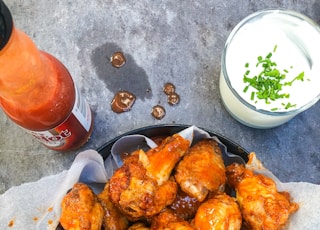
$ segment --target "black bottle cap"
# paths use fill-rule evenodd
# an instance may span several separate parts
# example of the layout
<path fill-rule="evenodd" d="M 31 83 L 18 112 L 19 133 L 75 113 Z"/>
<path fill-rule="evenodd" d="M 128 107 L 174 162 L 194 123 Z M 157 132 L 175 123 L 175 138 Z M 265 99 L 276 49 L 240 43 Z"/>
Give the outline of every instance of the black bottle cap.
<path fill-rule="evenodd" d="M 11 14 L 9 10 L 2 0 L 0 0 L 0 50 L 6 45 L 11 35 L 13 24 L 13 22 Z"/>

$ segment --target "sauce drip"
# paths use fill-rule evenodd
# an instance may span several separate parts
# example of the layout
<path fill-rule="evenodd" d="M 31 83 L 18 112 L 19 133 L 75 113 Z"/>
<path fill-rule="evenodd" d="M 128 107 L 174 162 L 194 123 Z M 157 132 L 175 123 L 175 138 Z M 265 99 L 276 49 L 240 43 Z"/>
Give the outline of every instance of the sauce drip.
<path fill-rule="evenodd" d="M 198 208 L 201 204 L 196 198 L 191 197 L 179 189 L 177 193 L 176 199 L 174 201 L 170 206 L 171 209 L 174 210 L 177 215 L 182 218 L 186 220 L 192 219 L 194 216 Z"/>
<path fill-rule="evenodd" d="M 123 66 L 125 64 L 126 60 L 122 52 L 115 52 L 112 56 L 110 60 L 110 61 L 112 65 L 113 66 L 117 68 L 119 68 Z"/>
<path fill-rule="evenodd" d="M 161 105 L 157 105 L 153 107 L 151 114 L 153 117 L 159 120 L 160 120 L 165 116 L 166 112 L 164 108 L 165 107 L 159 106 Z"/>
<path fill-rule="evenodd" d="M 8 227 L 13 227 L 14 225 L 14 220 L 10 220 L 9 225 L 8 223 Z"/>
<path fill-rule="evenodd" d="M 171 105 L 177 105 L 180 101 L 180 97 L 177 93 L 173 93 L 169 95 L 168 96 L 168 103 Z"/>
<path fill-rule="evenodd" d="M 178 95 L 175 91 L 175 87 L 173 83 L 167 82 L 164 86 L 163 91 L 167 96 L 167 101 L 169 105 L 176 105 L 180 102 L 180 98 L 179 93 Z"/>
<path fill-rule="evenodd" d="M 116 113 L 120 113 L 128 111 L 131 109 L 136 99 L 136 96 L 133 94 L 127 91 L 118 91 L 115 95 L 111 103 L 111 107 L 114 112 Z"/>
<path fill-rule="evenodd" d="M 175 87 L 171 82 L 170 84 L 169 82 L 165 84 L 163 90 L 163 92 L 167 95 L 169 95 L 175 92 Z"/>

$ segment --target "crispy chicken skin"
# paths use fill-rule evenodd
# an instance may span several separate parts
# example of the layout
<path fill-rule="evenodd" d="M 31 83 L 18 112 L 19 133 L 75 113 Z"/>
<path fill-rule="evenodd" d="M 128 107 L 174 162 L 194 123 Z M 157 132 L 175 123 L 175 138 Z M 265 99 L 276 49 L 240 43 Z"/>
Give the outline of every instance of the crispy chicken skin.
<path fill-rule="evenodd" d="M 97 197 L 88 185 L 81 183 L 76 183 L 73 187 L 71 191 L 63 198 L 61 205 L 62 210 L 61 212 L 60 223 L 65 230 L 101 230 L 102 222 L 103 222 L 104 210 L 102 206 L 99 202 Z"/>
<path fill-rule="evenodd" d="M 173 211 L 169 209 L 165 209 L 158 215 L 152 218 L 152 220 L 150 230 L 195 230 L 195 228 L 188 222 L 182 219 L 176 215 Z"/>
<path fill-rule="evenodd" d="M 278 192 L 274 181 L 271 179 L 261 174 L 254 174 L 250 169 L 246 169 L 244 165 L 233 163 L 226 168 L 226 172 L 229 184 L 236 189 L 236 198 L 240 206 L 240 209 L 242 213 L 244 225 L 247 229 L 262 230 L 274 230 L 283 229 L 289 218 L 290 214 L 294 213 L 298 208 L 298 204 L 291 202 L 289 193 L 285 192 Z"/>
<path fill-rule="evenodd" d="M 198 209 L 193 222 L 197 230 L 208 230 L 212 229 L 219 230 L 240 230 L 242 221 L 241 213 L 237 203 L 233 198 L 223 193 L 211 198 L 202 203 Z"/>
<path fill-rule="evenodd" d="M 189 146 L 189 141 L 184 139 L 178 135 L 173 135 L 162 142 L 160 146 L 150 150 L 146 153 L 142 150 L 137 150 L 125 159 L 122 166 L 116 170 L 114 174 L 110 179 L 110 199 L 116 206 L 123 213 L 132 221 L 150 217 L 160 212 L 163 208 L 172 203 L 176 196 L 178 186 L 177 185 L 173 178 L 170 178 L 171 173 L 176 163 L 187 150 Z"/>
<path fill-rule="evenodd" d="M 104 188 L 102 192 L 98 194 L 98 197 L 101 204 L 105 211 L 105 214 L 103 220 L 103 228 L 101 229 L 108 230 L 124 230 L 128 229 L 129 223 L 129 222 L 125 216 L 118 210 L 110 200 L 109 195 L 109 183 L 107 183 Z"/>
<path fill-rule="evenodd" d="M 223 190 L 226 180 L 225 170 L 225 166 L 222 157 L 221 150 L 217 142 L 211 139 L 206 139 L 197 143 L 191 147 L 189 151 L 179 163 L 176 170 L 175 177 L 182 190 L 189 195 L 196 198 L 200 201 L 202 201 L 205 199 L 209 192 L 217 192 Z"/>

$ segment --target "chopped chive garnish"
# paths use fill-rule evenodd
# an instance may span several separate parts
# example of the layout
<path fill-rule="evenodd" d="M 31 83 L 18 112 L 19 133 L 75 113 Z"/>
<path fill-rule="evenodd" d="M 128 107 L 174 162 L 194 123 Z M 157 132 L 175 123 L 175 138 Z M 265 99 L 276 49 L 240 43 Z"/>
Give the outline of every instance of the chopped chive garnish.
<path fill-rule="evenodd" d="M 247 92 L 247 91 L 249 87 L 249 85 L 248 85 L 244 88 L 243 92 Z"/>
<path fill-rule="evenodd" d="M 272 57 L 272 53 L 270 53 L 265 57 L 268 59 L 270 59 Z"/>
<path fill-rule="evenodd" d="M 276 52 L 277 46 L 278 45 L 275 45 L 273 51 L 274 52 Z"/>
<path fill-rule="evenodd" d="M 285 109 L 289 109 L 289 108 L 297 106 L 295 105 L 297 104 L 292 104 L 289 102 L 285 105 Z"/>
<path fill-rule="evenodd" d="M 251 100 L 254 100 L 255 92 L 252 92 L 251 95 Z"/>
<path fill-rule="evenodd" d="M 284 85 L 287 86 L 285 85 L 291 86 L 293 82 L 297 80 L 304 81 L 304 72 L 301 72 L 300 74 L 291 81 L 289 82 L 285 82 Z"/>
<path fill-rule="evenodd" d="M 265 103 L 268 104 L 278 99 L 285 99 L 291 96 L 287 93 L 280 92 L 283 90 L 283 86 L 290 86 L 296 81 L 304 81 L 304 72 L 302 72 L 292 80 L 288 82 L 283 82 L 286 78 L 286 74 L 290 73 L 287 68 L 282 71 L 276 68 L 277 64 L 271 60 L 273 54 L 277 49 L 277 45 L 275 45 L 273 51 L 267 54 L 265 58 L 258 56 L 257 59 L 256 67 L 263 67 L 259 74 L 249 78 L 250 70 L 246 70 L 243 79 L 243 83 L 247 84 L 243 90 L 246 93 L 251 86 L 256 91 L 252 91 L 250 99 L 253 101 L 256 98 L 261 100 L 265 100 Z M 289 102 L 282 105 L 285 109 L 288 109 L 296 106 L 296 104 L 292 104 Z M 244 67 L 249 68 L 249 63 L 246 63 Z M 272 108 L 271 111 L 279 110 L 279 108 Z M 290 65 L 290 69 L 294 68 Z M 254 102 L 257 103 L 257 101 Z"/>

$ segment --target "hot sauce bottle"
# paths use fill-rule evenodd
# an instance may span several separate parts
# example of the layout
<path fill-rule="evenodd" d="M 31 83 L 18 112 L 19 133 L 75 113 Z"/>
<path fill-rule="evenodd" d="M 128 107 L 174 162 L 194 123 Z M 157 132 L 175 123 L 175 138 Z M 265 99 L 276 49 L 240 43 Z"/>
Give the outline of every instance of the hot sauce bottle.
<path fill-rule="evenodd" d="M 0 0 L 0 99 L 0 106 L 5 114 L 14 122 L 36 138 L 48 148 L 59 151 L 67 151 L 76 149 L 82 146 L 89 138 L 93 127 L 93 118 L 92 113 L 88 104 L 80 94 L 76 87 L 70 74 L 65 66 L 53 56 L 43 51 L 39 50 L 33 42 L 26 34 L 15 27 L 9 10 L 5 5 L 2 0 Z"/>

